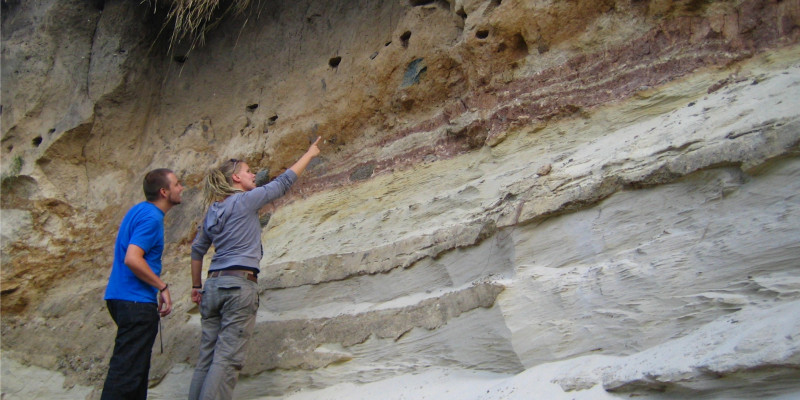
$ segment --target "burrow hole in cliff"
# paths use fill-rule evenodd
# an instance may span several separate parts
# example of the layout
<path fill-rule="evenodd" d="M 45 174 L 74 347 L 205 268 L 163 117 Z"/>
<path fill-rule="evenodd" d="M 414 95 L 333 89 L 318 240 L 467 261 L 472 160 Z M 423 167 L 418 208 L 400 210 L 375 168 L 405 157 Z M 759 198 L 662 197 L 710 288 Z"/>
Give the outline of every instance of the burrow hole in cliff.
<path fill-rule="evenodd" d="M 277 115 L 274 115 L 267 120 L 269 120 L 268 124 L 271 125 L 272 125 L 277 121 L 278 117 Z"/>
<path fill-rule="evenodd" d="M 413 7 L 431 5 L 429 4 L 434 4 L 439 7 L 445 10 L 450 10 L 450 1 L 446 0 L 409 0 L 409 4 Z"/>
<path fill-rule="evenodd" d="M 702 10 L 706 8 L 713 1 L 705 0 L 690 0 L 685 6 L 685 10 L 689 12 L 697 12 Z"/>
<path fill-rule="evenodd" d="M 529 48 L 524 38 L 521 34 L 517 33 L 509 39 L 502 42 L 498 45 L 497 52 L 501 53 L 509 50 L 512 59 L 517 59 L 525 57 L 529 54 Z M 544 48 L 540 45 L 539 52 L 540 54 L 549 50 L 549 46 Z"/>
<path fill-rule="evenodd" d="M 486 39 L 489 35 L 489 31 L 484 29 L 477 31 L 475 36 L 479 39 Z"/>
<path fill-rule="evenodd" d="M 41 136 L 36 136 L 32 141 L 33 146 L 37 147 L 41 144 L 43 139 L 42 138 Z"/>
<path fill-rule="evenodd" d="M 183 55 L 177 55 L 172 59 L 177 62 L 181 64 L 185 63 L 187 61 L 187 57 Z"/>
<path fill-rule="evenodd" d="M 405 31 L 400 37 L 401 42 L 403 47 L 408 47 L 410 36 L 411 38 L 411 32 L 409 31 Z"/>
<path fill-rule="evenodd" d="M 328 63 L 330 67 L 335 68 L 337 68 L 339 65 L 342 59 L 340 56 L 330 58 Z"/>
<path fill-rule="evenodd" d="M 251 104 L 246 107 L 248 111 L 252 111 L 251 112 L 255 110 L 259 107 L 259 104 L 255 103 Z"/>

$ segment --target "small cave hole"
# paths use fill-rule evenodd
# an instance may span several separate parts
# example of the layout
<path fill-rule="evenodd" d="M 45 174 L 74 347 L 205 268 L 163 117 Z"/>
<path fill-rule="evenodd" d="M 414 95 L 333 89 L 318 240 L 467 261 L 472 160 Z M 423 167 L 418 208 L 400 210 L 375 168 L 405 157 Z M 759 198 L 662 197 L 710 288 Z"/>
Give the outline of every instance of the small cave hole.
<path fill-rule="evenodd" d="M 11 152 L 13 150 L 14 146 L 11 144 L 10 143 L 7 147 L 7 151 Z"/>
<path fill-rule="evenodd" d="M 455 13 L 463 19 L 465 20 L 467 18 L 467 14 L 463 9 L 460 9 Z"/>
<path fill-rule="evenodd" d="M 505 40 L 498 45 L 497 50 L 498 53 L 509 51 L 512 59 L 517 59 L 525 57 L 529 54 L 529 50 L 524 38 L 521 34 L 518 33 L 507 40 Z M 546 44 L 540 42 L 538 50 L 540 54 L 541 54 L 549 50 Z"/>
<path fill-rule="evenodd" d="M 486 39 L 489 35 L 489 31 L 484 29 L 485 30 L 478 30 L 476 33 L 476 37 L 479 39 Z"/>
<path fill-rule="evenodd" d="M 269 125 L 272 125 L 277 121 L 278 117 L 277 115 L 273 115 L 273 116 L 269 118 Z"/>
<path fill-rule="evenodd" d="M 251 112 L 255 110 L 259 107 L 259 104 L 255 103 L 253 104 L 251 104 L 246 107 L 248 111 L 252 111 Z"/>
<path fill-rule="evenodd" d="M 51 134 L 55 133 L 56 129 L 55 128 L 51 128 L 48 132 L 48 134 L 53 135 Z"/>
<path fill-rule="evenodd" d="M 184 64 L 187 60 L 187 57 L 183 55 L 178 55 L 174 57 L 174 61 L 175 61 L 182 64 L 183 62 Z"/>
<path fill-rule="evenodd" d="M 400 37 L 403 47 L 408 47 L 410 36 L 411 38 L 411 32 L 409 31 L 405 31 Z"/>
<path fill-rule="evenodd" d="M 306 19 L 307 23 L 311 24 L 314 23 L 315 19 L 316 19 L 322 16 L 322 15 L 318 13 L 314 13 L 313 15 L 307 17 Z"/>
<path fill-rule="evenodd" d="M 513 53 L 516 58 L 523 58 L 529 54 L 529 50 L 528 45 L 521 33 L 516 33 L 511 39 L 511 46 Z M 549 46 L 545 45 L 544 47 L 539 46 L 538 50 L 540 54 L 549 51 Z"/>
<path fill-rule="evenodd" d="M 37 147 L 41 144 L 43 139 L 42 138 L 41 136 L 37 136 L 32 140 L 32 144 L 36 147 Z"/>
<path fill-rule="evenodd" d="M 413 7 L 427 5 L 432 3 L 436 0 L 409 0 L 409 4 Z"/>
<path fill-rule="evenodd" d="M 387 47 L 393 42 L 391 41 L 387 41 L 384 46 Z"/>
<path fill-rule="evenodd" d="M 341 61 L 341 57 L 339 56 L 335 56 L 337 57 L 330 58 L 328 63 L 330 67 L 335 68 L 337 68 Z"/>
<path fill-rule="evenodd" d="M 688 2 L 688 3 L 685 7 L 686 11 L 692 12 L 696 12 L 701 10 L 705 7 L 706 7 L 709 2 L 710 4 L 710 1 L 706 0 L 692 0 Z"/>

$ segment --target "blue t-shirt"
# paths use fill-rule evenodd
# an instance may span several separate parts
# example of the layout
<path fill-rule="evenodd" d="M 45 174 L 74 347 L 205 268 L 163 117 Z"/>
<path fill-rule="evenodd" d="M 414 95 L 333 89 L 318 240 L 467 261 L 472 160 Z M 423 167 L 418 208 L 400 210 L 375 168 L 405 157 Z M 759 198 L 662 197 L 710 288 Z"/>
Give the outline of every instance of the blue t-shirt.
<path fill-rule="evenodd" d="M 162 269 L 161 259 L 164 243 L 164 230 L 163 225 L 164 213 L 152 203 L 146 201 L 138 204 L 131 208 L 125 216 L 120 226 L 114 248 L 114 260 L 104 300 L 120 300 L 140 302 L 157 303 L 158 289 L 137 278 L 128 266 L 123 263 L 129 245 L 133 244 L 145 251 L 144 259 L 155 274 L 159 277 Z"/>

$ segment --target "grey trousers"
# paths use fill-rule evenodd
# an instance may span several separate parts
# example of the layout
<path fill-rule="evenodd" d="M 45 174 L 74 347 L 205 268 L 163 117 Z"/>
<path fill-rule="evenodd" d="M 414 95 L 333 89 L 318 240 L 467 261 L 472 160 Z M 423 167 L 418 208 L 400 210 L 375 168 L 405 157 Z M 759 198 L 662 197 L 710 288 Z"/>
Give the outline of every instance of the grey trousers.
<path fill-rule="evenodd" d="M 259 303 L 257 284 L 242 277 L 234 276 L 221 276 L 206 280 L 200 305 L 202 320 L 202 333 L 200 349 L 197 364 L 190 387 L 189 400 L 219 400 L 232 399 L 233 391 L 244 363 L 246 354 L 246 345 L 254 330 L 256 313 Z"/>

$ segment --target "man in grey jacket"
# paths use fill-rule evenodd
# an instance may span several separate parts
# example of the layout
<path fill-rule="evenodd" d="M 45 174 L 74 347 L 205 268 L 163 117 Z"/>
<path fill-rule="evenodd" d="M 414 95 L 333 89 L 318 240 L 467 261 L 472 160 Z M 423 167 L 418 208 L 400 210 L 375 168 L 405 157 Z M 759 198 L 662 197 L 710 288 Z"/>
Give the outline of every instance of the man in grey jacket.
<path fill-rule="evenodd" d="M 252 173 L 247 163 L 241 160 L 231 159 L 212 171 L 205 179 L 206 200 L 210 205 L 192 246 L 191 259 L 192 281 L 192 300 L 201 306 L 202 332 L 200 352 L 190 388 L 189 399 L 231 399 L 238 375 L 244 364 L 246 345 L 255 326 L 255 318 L 259 303 L 257 285 L 257 276 L 262 255 L 261 232 L 258 211 L 266 204 L 284 195 L 309 164 L 311 160 L 319 154 L 318 144 L 321 138 L 317 138 L 304 155 L 288 170 L 271 182 L 259 187 L 255 185 L 256 175 Z M 205 286 L 201 285 L 201 274 L 203 258 L 212 244 L 215 248 Z"/>

